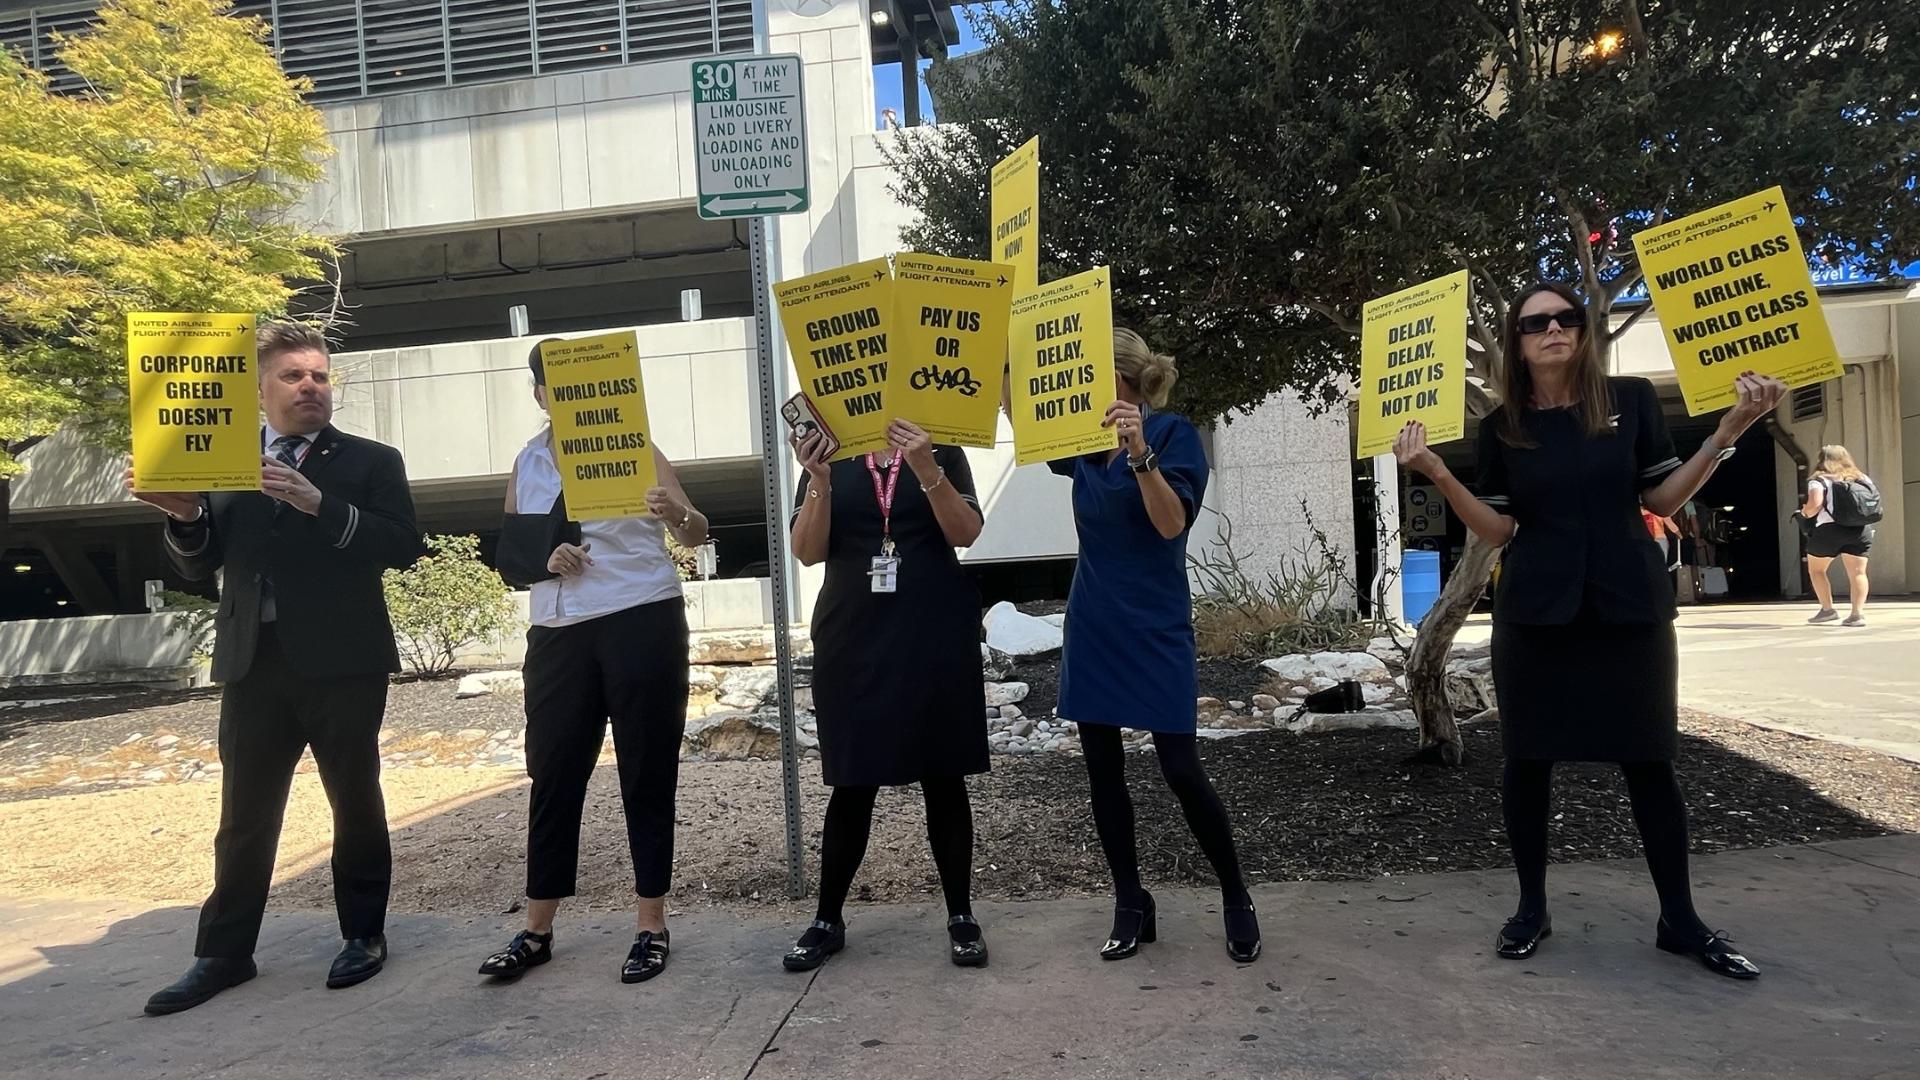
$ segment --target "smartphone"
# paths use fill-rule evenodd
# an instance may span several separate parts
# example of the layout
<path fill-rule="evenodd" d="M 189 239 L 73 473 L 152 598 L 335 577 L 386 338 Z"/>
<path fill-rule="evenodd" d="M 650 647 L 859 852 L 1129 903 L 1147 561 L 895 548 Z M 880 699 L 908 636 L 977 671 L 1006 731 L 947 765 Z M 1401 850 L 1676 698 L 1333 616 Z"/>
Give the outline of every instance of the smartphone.
<path fill-rule="evenodd" d="M 796 393 L 781 406 L 781 414 L 798 440 L 803 440 L 816 432 L 822 434 L 826 441 L 826 458 L 831 459 L 840 451 L 841 443 L 833 434 L 806 392 Z"/>

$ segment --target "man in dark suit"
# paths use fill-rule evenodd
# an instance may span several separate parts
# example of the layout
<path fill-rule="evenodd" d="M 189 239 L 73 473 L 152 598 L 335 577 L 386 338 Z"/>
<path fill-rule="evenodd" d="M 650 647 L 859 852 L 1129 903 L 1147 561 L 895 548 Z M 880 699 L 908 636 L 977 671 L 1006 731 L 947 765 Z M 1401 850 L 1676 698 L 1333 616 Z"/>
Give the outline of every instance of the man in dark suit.
<path fill-rule="evenodd" d="M 212 676 L 224 685 L 218 739 L 223 764 L 220 825 L 215 841 L 215 886 L 201 913 L 193 968 L 145 1005 L 150 1016 L 183 1011 L 255 976 L 253 953 L 261 924 L 290 785 L 302 752 L 310 746 L 335 817 L 333 872 L 336 908 L 345 945 L 329 970 L 328 988 L 349 987 L 377 974 L 387 958 L 383 927 L 391 876 L 391 855 L 381 787 L 378 741 L 390 674 L 400 667 L 380 581 L 383 569 L 409 567 L 423 551 L 403 462 L 396 449 L 334 429 L 327 341 L 311 326 L 264 322 L 257 331 L 260 398 L 264 418 L 261 491 L 197 494 L 132 492 L 167 513 L 166 550 L 180 574 L 193 581 L 221 572 Z"/>

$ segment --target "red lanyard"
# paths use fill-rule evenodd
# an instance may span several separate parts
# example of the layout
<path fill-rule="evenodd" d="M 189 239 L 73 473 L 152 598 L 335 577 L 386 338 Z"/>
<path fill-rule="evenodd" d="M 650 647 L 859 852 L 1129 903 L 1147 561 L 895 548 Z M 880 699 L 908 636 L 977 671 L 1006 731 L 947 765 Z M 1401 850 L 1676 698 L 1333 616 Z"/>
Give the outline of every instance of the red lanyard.
<path fill-rule="evenodd" d="M 883 540 L 890 540 L 890 519 L 900 472 L 902 454 L 894 453 L 889 468 L 889 476 L 883 488 L 875 453 L 870 452 L 865 455 L 865 461 L 873 482 L 875 492 L 883 517 Z"/>

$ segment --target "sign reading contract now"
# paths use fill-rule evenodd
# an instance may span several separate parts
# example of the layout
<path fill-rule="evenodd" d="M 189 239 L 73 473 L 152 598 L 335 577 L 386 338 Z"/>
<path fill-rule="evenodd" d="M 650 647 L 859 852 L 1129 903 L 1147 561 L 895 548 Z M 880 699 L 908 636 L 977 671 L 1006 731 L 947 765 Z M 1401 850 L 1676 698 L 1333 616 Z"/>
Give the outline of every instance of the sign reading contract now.
<path fill-rule="evenodd" d="M 799 55 L 778 55 L 706 59 L 692 62 L 692 111 L 698 189 L 697 214 L 706 220 L 801 212 L 811 206 L 808 186 L 802 63 Z"/>

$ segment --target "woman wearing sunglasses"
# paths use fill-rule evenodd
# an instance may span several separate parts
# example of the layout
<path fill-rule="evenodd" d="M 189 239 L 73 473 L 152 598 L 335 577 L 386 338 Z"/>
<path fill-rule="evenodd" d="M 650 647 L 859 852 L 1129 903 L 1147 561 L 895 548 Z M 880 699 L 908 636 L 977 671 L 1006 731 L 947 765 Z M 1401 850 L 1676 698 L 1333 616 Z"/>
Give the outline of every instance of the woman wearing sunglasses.
<path fill-rule="evenodd" d="M 1698 490 L 1748 427 L 1774 410 L 1787 390 L 1782 382 L 1745 371 L 1736 381 L 1737 400 L 1699 450 L 1684 462 L 1677 456 L 1653 386 L 1644 379 L 1607 376 L 1578 295 L 1560 283 L 1544 283 L 1528 289 L 1510 309 L 1501 379 L 1503 404 L 1479 426 L 1477 497 L 1459 482 L 1426 443 L 1424 426 L 1410 422 L 1395 442 L 1398 462 L 1429 477 L 1468 527 L 1487 543 L 1507 546 L 1495 598 L 1492 652 L 1505 756 L 1503 812 L 1520 883 L 1519 907 L 1500 932 L 1496 952 L 1506 959 L 1528 959 L 1552 930 L 1545 891 L 1551 771 L 1556 761 L 1619 762 L 1661 906 L 1655 942 L 1664 951 L 1694 956 L 1718 974 L 1739 979 L 1757 978 L 1760 970 L 1700 920 L 1690 896 L 1685 807 L 1673 766 L 1677 745 L 1677 657 L 1674 598 L 1663 556 L 1641 521 L 1640 509 L 1668 517 Z"/>

